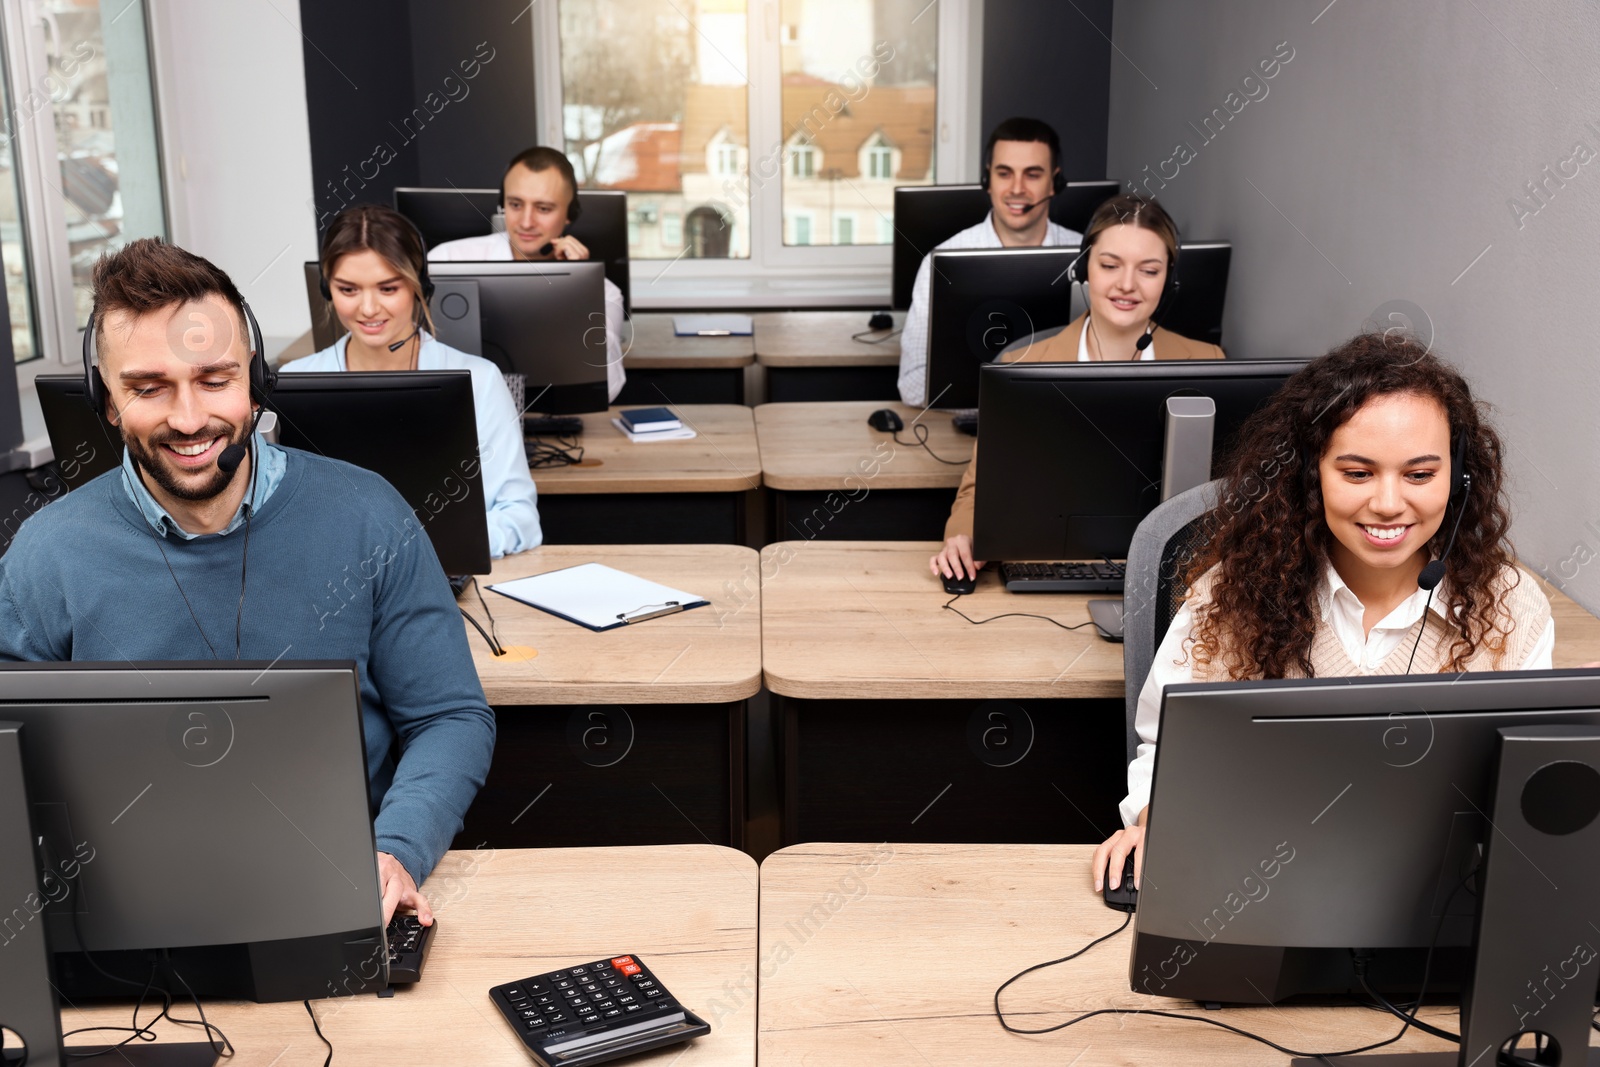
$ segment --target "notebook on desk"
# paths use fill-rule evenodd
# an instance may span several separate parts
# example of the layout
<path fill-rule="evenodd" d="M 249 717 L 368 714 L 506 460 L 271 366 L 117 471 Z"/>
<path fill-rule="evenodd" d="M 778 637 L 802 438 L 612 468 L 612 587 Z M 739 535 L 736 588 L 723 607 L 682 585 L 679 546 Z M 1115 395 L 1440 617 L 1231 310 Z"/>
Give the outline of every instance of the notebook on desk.
<path fill-rule="evenodd" d="M 668 587 L 598 563 L 588 563 L 488 586 L 492 591 L 596 631 L 604 631 L 705 605 L 710 601 L 693 594 Z"/>

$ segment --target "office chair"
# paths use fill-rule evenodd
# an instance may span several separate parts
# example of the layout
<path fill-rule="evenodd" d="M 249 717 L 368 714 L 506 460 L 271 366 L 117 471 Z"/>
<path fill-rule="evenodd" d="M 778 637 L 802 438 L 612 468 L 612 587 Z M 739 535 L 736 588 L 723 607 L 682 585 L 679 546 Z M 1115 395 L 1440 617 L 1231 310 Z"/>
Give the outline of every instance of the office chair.
<path fill-rule="evenodd" d="M 1134 726 L 1139 696 L 1156 652 L 1189 589 L 1184 579 L 1189 561 L 1209 539 L 1211 513 L 1216 506 L 1220 480 L 1215 480 L 1179 494 L 1156 508 L 1138 524 L 1128 551 L 1124 595 L 1124 656 L 1127 759 L 1132 762 L 1139 742 Z"/>

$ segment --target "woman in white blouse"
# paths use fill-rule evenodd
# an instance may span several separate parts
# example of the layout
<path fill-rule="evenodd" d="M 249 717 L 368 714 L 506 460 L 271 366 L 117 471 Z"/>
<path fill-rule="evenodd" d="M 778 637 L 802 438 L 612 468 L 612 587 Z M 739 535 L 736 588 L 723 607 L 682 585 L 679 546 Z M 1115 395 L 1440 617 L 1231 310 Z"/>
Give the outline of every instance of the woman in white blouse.
<path fill-rule="evenodd" d="M 471 372 L 480 462 L 487 513 L 491 556 L 497 558 L 538 546 L 543 541 L 534 488 L 524 450 L 520 416 L 498 367 L 483 358 L 464 353 L 436 340 L 429 331 L 432 323 L 427 302 L 425 248 L 416 227 L 391 208 L 371 204 L 351 207 L 335 218 L 324 235 L 319 259 L 327 298 L 347 334 L 330 347 L 281 367 L 284 372 L 466 369 Z"/>
<path fill-rule="evenodd" d="M 1138 886 L 1163 687 L 1178 682 L 1549 668 L 1555 635 L 1548 599 L 1513 563 L 1499 436 L 1483 417 L 1460 373 L 1412 341 L 1371 333 L 1357 337 L 1305 366 L 1246 425 L 1220 496 L 1215 534 L 1186 569 L 1192 591 L 1156 652 L 1135 716 L 1140 740 L 1121 810 L 1125 826 L 1096 849 L 1091 870 L 1094 887 L 1119 883 L 1128 852 L 1134 851 Z"/>

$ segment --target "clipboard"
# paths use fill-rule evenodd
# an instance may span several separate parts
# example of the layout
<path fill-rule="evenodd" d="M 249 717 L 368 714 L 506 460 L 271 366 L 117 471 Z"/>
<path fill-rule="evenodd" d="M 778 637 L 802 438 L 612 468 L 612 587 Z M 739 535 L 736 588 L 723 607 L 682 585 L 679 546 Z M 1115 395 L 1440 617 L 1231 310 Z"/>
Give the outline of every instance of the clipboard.
<path fill-rule="evenodd" d="M 487 586 L 491 591 L 597 632 L 635 624 L 709 604 L 707 599 L 653 582 L 599 563 L 587 563 Z"/>

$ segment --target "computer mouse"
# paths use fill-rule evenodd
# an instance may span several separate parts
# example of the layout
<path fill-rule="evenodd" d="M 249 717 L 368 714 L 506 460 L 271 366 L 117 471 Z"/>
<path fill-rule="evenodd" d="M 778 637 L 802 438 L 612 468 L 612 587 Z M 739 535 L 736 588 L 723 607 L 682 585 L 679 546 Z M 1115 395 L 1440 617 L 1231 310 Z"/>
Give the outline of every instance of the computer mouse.
<path fill-rule="evenodd" d="M 1122 876 L 1117 888 L 1113 888 L 1108 879 L 1103 890 L 1104 903 L 1111 908 L 1127 912 L 1134 912 L 1137 906 L 1138 890 L 1134 888 L 1135 853 L 1130 852 L 1126 859 Z"/>
<path fill-rule="evenodd" d="M 969 595 L 975 591 L 976 577 L 971 577 L 957 576 L 953 577 L 942 577 L 944 592 L 950 595 Z"/>
<path fill-rule="evenodd" d="M 893 318 L 889 312 L 881 311 L 871 314 L 868 321 L 867 328 L 872 331 L 888 330 L 893 328 Z"/>
<path fill-rule="evenodd" d="M 904 427 L 903 420 L 897 412 L 891 409 L 880 409 L 871 413 L 868 420 L 870 426 L 877 430 L 892 433 L 899 433 Z"/>

